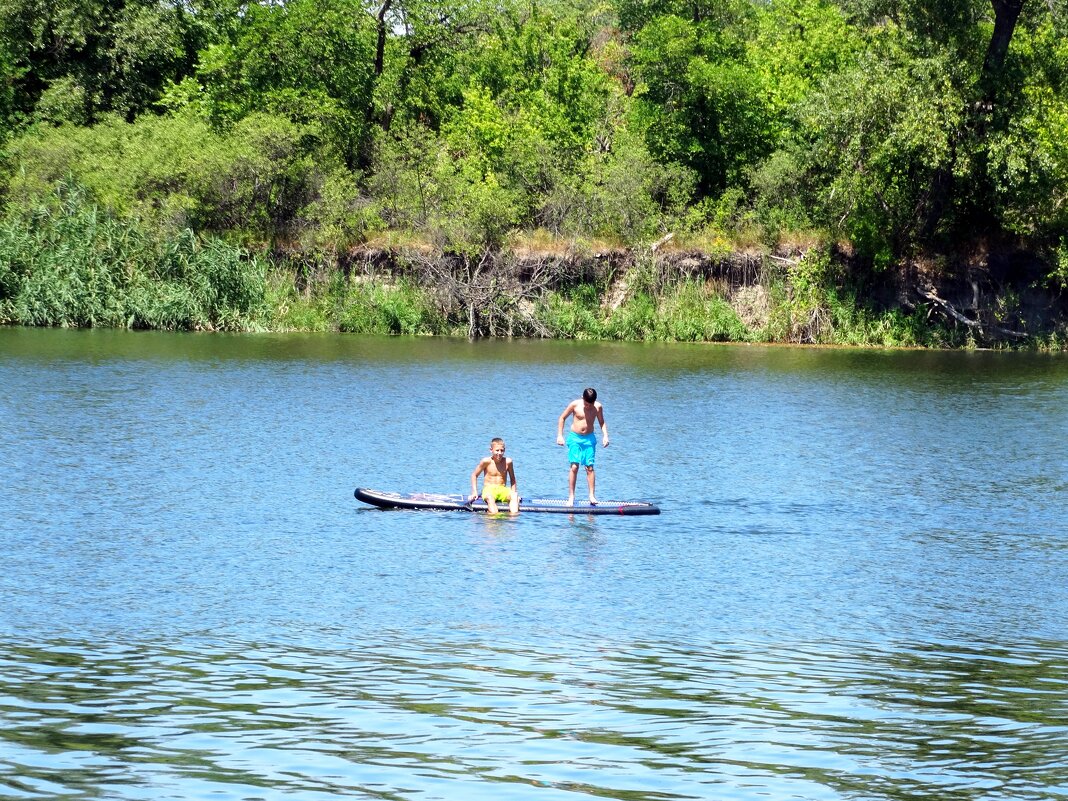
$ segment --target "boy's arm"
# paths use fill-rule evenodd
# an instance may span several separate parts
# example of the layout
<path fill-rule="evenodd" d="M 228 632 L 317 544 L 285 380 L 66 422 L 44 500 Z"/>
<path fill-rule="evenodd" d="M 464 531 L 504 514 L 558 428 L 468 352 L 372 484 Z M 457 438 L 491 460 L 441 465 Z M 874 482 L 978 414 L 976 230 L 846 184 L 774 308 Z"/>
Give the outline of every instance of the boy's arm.
<path fill-rule="evenodd" d="M 602 441 L 603 447 L 609 447 L 609 436 L 604 416 L 603 407 L 598 409 L 598 418 L 602 433 Z"/>
<path fill-rule="evenodd" d="M 508 477 L 511 483 L 512 489 L 517 492 L 517 483 L 514 470 L 514 464 L 512 460 L 508 458 L 507 465 L 507 469 Z"/>
<path fill-rule="evenodd" d="M 478 494 L 477 487 L 477 479 L 480 474 L 485 471 L 487 464 L 487 459 L 483 458 L 471 474 L 471 496 L 475 498 Z"/>
<path fill-rule="evenodd" d="M 568 416 L 574 412 L 574 404 L 570 403 L 565 409 L 558 419 L 557 442 L 558 445 L 564 445 L 563 426 Z"/>

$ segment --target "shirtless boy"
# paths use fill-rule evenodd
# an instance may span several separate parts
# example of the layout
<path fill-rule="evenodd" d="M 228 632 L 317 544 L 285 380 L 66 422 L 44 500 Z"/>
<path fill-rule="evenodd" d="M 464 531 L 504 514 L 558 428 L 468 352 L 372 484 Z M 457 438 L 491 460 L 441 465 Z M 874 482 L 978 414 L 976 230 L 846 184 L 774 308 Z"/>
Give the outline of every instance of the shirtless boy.
<path fill-rule="evenodd" d="M 497 502 L 507 502 L 510 514 L 515 515 L 519 513 L 519 496 L 512 459 L 505 456 L 505 442 L 500 438 L 494 438 L 490 444 L 490 456 L 483 458 L 470 476 L 472 490 L 470 500 L 474 501 L 478 496 L 477 485 L 478 476 L 484 473 L 482 497 L 486 502 L 489 512 L 493 514 L 498 514 Z M 505 484 L 510 479 L 511 487 Z"/>
<path fill-rule="evenodd" d="M 595 496 L 595 453 L 596 443 L 595 422 L 600 424 L 603 447 L 609 447 L 609 437 L 605 422 L 602 404 L 598 402 L 596 390 L 592 388 L 585 388 L 581 398 L 570 403 L 558 418 L 557 444 L 562 446 L 567 445 L 570 464 L 568 506 L 574 505 L 574 500 L 578 468 L 580 464 L 585 467 L 589 493 L 589 501 L 592 506 L 598 502 Z M 563 432 L 563 426 L 569 415 L 573 418 L 566 442 Z"/>

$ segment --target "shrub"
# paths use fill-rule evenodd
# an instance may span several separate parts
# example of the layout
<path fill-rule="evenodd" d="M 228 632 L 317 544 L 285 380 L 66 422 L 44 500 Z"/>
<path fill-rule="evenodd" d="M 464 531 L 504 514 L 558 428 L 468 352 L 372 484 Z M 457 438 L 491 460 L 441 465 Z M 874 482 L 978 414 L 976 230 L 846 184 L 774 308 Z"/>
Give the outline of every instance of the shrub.
<path fill-rule="evenodd" d="M 353 284 L 341 295 L 338 322 L 338 329 L 343 332 L 381 334 L 412 335 L 442 333 L 444 321 L 425 292 L 402 279 L 394 287 L 376 282 L 365 282 Z"/>

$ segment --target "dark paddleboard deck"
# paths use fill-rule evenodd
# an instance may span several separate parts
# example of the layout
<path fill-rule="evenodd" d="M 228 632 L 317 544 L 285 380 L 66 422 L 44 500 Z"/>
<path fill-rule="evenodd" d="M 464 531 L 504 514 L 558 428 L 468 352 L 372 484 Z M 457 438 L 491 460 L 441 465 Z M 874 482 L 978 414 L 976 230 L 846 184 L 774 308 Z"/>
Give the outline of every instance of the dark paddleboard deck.
<path fill-rule="evenodd" d="M 418 493 L 396 493 L 357 487 L 354 494 L 357 500 L 385 509 L 414 509 L 487 512 L 487 507 L 482 498 L 468 504 L 467 496 L 456 494 Z M 521 498 L 519 509 L 523 512 L 533 512 L 599 515 L 660 515 L 660 509 L 651 503 L 623 501 L 599 501 L 597 505 L 582 504 L 568 505 L 566 499 Z M 499 510 L 507 511 L 507 505 L 498 503 Z"/>

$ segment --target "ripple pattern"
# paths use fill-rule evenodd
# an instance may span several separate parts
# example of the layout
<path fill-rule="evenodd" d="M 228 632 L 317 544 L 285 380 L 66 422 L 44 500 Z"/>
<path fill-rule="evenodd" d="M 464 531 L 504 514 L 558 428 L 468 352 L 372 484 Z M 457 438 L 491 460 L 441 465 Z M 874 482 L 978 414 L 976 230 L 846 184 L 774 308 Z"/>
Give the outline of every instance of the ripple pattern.
<path fill-rule="evenodd" d="M 461 640 L 408 643 L 397 639 L 344 650 L 203 641 L 194 652 L 157 643 L 101 648 L 74 641 L 0 643 L 0 794 L 16 798 L 419 798 L 423 799 L 589 797 L 643 800 L 693 798 L 865 798 L 1052 799 L 1062 796 L 1068 776 L 1067 650 L 1049 643 L 1030 643 L 1007 652 L 987 644 L 950 644 L 883 651 L 779 643 L 715 644 L 683 649 L 657 642 L 571 643 L 538 650 Z"/>

